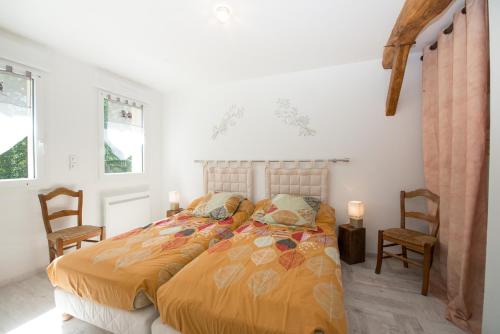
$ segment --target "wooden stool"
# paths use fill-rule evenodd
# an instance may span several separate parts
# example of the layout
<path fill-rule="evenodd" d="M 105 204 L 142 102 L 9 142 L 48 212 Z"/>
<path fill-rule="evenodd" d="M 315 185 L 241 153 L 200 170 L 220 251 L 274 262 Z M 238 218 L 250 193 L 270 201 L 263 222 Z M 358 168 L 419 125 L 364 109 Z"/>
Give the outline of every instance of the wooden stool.
<path fill-rule="evenodd" d="M 179 209 L 171 209 L 167 210 L 166 215 L 167 218 L 175 215 L 183 211 L 185 209 L 181 208 L 177 208 Z"/>
<path fill-rule="evenodd" d="M 339 247 L 340 257 L 343 261 L 349 264 L 361 263 L 365 261 L 365 241 L 366 229 L 363 227 L 357 228 L 350 224 L 339 225 L 339 230 L 338 243 Z"/>

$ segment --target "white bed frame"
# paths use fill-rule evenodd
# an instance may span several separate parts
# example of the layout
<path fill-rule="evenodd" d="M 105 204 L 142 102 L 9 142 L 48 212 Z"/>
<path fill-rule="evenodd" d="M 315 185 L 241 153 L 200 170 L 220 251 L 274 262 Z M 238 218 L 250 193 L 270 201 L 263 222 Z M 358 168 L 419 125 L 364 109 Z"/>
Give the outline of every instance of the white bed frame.
<path fill-rule="evenodd" d="M 162 322 L 159 316 L 152 324 L 151 327 L 151 334 L 183 334 L 170 326 L 166 324 L 162 323 Z"/>
<path fill-rule="evenodd" d="M 62 314 L 69 315 L 92 324 L 96 326 L 117 334 L 151 334 L 153 321 L 157 319 L 160 325 L 158 314 L 153 304 L 138 310 L 130 311 L 114 308 L 96 303 L 90 300 L 82 298 L 57 287 L 54 292 L 56 307 Z M 235 165 L 227 163 L 222 164 L 216 163 L 213 165 L 206 163 L 203 170 L 204 180 L 204 187 L 205 193 L 212 191 L 216 192 L 225 191 L 237 192 L 251 200 L 253 187 L 252 180 L 252 167 L 250 163 L 245 166 L 239 163 Z M 162 333 L 174 334 L 179 332 L 172 329 L 166 328 Z M 157 323 L 156 327 L 160 328 Z"/>
<path fill-rule="evenodd" d="M 290 194 L 294 195 L 315 197 L 324 202 L 328 202 L 328 174 L 329 170 L 327 166 L 318 168 L 314 162 L 308 167 L 300 167 L 299 161 L 291 168 L 284 168 L 282 163 L 278 162 L 278 168 L 272 168 L 271 163 L 266 163 L 265 176 L 266 174 L 266 197 L 271 199 L 274 195 L 281 194 Z M 162 323 L 159 316 L 152 324 L 151 329 L 151 334 L 183 334 L 167 324 Z"/>
<path fill-rule="evenodd" d="M 90 323 L 96 326 L 111 332 L 124 334 L 151 333 L 151 323 L 158 317 L 158 313 L 153 305 L 134 311 L 128 311 L 99 304 L 89 300 L 82 298 L 57 287 L 54 292 L 55 301 L 57 309 L 63 313 L 70 314 L 79 319 Z"/>

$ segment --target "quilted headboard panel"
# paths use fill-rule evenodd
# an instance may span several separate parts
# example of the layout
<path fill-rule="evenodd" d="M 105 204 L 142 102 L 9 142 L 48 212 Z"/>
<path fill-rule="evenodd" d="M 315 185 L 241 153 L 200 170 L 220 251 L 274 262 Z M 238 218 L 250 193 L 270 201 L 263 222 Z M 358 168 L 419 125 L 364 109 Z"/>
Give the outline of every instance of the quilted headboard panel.
<path fill-rule="evenodd" d="M 289 169 L 285 168 L 271 168 L 270 166 L 266 166 L 266 197 L 271 198 L 277 194 L 286 194 L 315 197 L 319 199 L 323 202 L 328 202 L 328 167 L 316 168 L 293 168 Z"/>
<path fill-rule="evenodd" d="M 205 193 L 212 192 L 234 192 L 242 194 L 248 199 L 252 200 L 252 191 L 253 187 L 252 176 L 252 170 L 251 166 L 243 166 L 239 165 L 235 166 L 231 166 L 228 164 L 224 166 L 217 165 L 213 166 L 206 164 L 204 166 L 204 189 Z"/>

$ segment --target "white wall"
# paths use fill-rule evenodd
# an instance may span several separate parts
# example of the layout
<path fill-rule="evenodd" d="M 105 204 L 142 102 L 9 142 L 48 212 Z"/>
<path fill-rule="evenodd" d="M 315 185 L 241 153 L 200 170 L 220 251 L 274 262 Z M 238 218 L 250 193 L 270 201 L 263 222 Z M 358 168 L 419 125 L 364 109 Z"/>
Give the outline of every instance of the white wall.
<path fill-rule="evenodd" d="M 67 185 L 84 190 L 84 224 L 101 224 L 101 198 L 103 194 L 140 189 L 150 189 L 152 196 L 152 217 L 159 218 L 162 214 L 161 185 L 159 181 L 162 177 L 161 160 L 161 137 L 162 95 L 152 90 L 65 56 L 4 32 L 0 32 L 0 58 L 11 60 L 44 71 L 37 87 L 42 90 L 43 99 L 40 105 L 39 114 L 43 122 L 41 131 L 45 144 L 45 153 L 42 157 L 41 174 L 40 182 L 27 186 L 6 186 L 0 183 L 0 224 L 2 239 L 0 243 L 0 284 L 38 270 L 48 264 L 47 243 L 37 196 L 40 189 L 46 189 L 58 185 Z M 99 88 L 134 98 L 148 104 L 146 119 L 146 176 L 99 179 L 98 150 L 100 146 L 98 133 L 99 125 L 97 96 Z M 72 170 L 68 168 L 68 154 L 76 154 L 79 160 L 79 166 Z"/>
<path fill-rule="evenodd" d="M 204 87 L 194 87 L 188 91 L 177 92 L 166 97 L 166 115 L 164 119 L 164 168 L 170 172 L 165 177 L 164 191 L 180 190 L 184 206 L 192 198 L 202 193 L 202 167 L 193 163 L 194 159 L 313 159 L 348 157 L 353 160 L 350 164 L 335 164 L 331 169 L 332 188 L 331 203 L 337 210 L 337 219 L 340 224 L 346 221 L 346 206 L 348 200 L 363 200 L 366 204 L 365 224 L 368 230 L 367 241 L 368 251 L 374 253 L 376 249 L 376 234 L 378 229 L 399 226 L 399 190 L 424 186 L 421 146 L 421 64 L 418 58 L 413 56 L 409 61 L 397 115 L 388 118 L 384 114 L 385 101 L 390 72 L 383 70 L 379 60 L 307 71 Z M 311 116 L 310 126 L 318 132 L 315 137 L 298 137 L 298 130 L 283 124 L 274 115 L 277 98 L 287 98 L 303 114 Z M 232 104 L 245 107 L 245 116 L 215 141 L 211 140 L 212 129 Z M 264 198 L 263 165 L 257 167 L 255 200 Z"/>
<path fill-rule="evenodd" d="M 490 1 L 489 6 L 490 38 L 490 78 L 491 82 L 490 87 L 490 155 L 489 188 L 489 203 L 487 241 L 487 247 L 484 300 L 483 317 L 483 333 L 500 333 L 500 287 L 498 283 L 500 280 L 500 245 L 499 241 L 500 231 L 500 121 L 500 7 L 500 1 Z"/>

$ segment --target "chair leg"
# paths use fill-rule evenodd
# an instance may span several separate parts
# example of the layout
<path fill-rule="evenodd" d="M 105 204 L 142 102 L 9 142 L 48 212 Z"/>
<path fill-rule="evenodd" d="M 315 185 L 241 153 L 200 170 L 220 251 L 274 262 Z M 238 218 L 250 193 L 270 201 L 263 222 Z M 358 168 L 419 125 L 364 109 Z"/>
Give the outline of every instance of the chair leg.
<path fill-rule="evenodd" d="M 403 259 L 407 259 L 407 248 L 404 246 L 402 246 L 402 256 L 405 258 Z M 407 268 L 408 268 L 408 262 L 403 261 L 404 267 Z"/>
<path fill-rule="evenodd" d="M 105 227 L 103 227 L 105 226 L 101 227 L 101 231 L 100 240 L 101 241 L 105 240 L 106 236 Z"/>
<path fill-rule="evenodd" d="M 377 262 L 375 272 L 376 274 L 380 274 L 382 264 L 383 256 L 383 230 L 379 230 L 378 233 L 378 245 L 377 258 Z"/>
<path fill-rule="evenodd" d="M 76 248 L 79 249 L 81 248 L 81 241 L 78 241 L 76 244 Z"/>
<path fill-rule="evenodd" d="M 423 272 L 423 276 L 422 289 L 421 294 L 425 296 L 427 295 L 428 291 L 431 262 L 432 252 L 432 246 L 429 244 L 425 244 L 424 247 L 424 251 Z"/>
<path fill-rule="evenodd" d="M 50 262 L 48 263 L 51 263 L 55 258 L 55 256 L 52 243 L 49 240 L 48 242 L 49 258 Z"/>
<path fill-rule="evenodd" d="M 57 239 L 56 242 L 56 253 L 57 257 L 62 256 L 63 254 L 63 240 L 61 239 Z"/>

